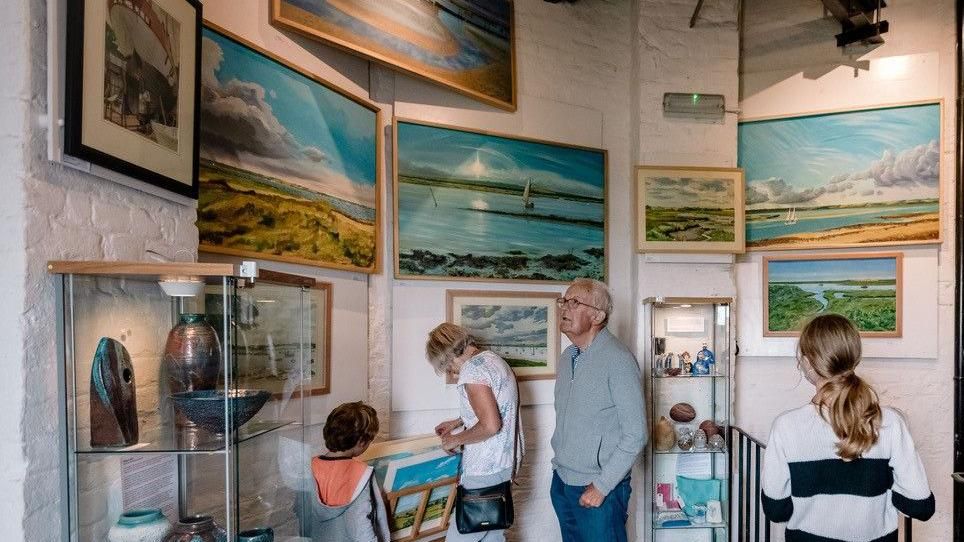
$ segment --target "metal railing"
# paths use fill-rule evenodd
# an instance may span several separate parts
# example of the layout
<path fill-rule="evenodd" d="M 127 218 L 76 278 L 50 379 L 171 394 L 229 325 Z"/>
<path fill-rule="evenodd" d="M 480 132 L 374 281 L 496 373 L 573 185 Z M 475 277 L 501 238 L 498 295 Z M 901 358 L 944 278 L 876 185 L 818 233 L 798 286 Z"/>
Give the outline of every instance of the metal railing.
<path fill-rule="evenodd" d="M 731 453 L 730 457 L 731 465 L 730 494 L 734 497 L 731 501 L 731 513 L 736 519 L 736 535 L 733 539 L 739 542 L 771 542 L 771 523 L 763 513 L 761 502 L 761 473 L 764 444 L 736 426 L 730 426 L 729 438 Z M 912 542 L 912 519 L 903 516 L 902 542 Z"/>

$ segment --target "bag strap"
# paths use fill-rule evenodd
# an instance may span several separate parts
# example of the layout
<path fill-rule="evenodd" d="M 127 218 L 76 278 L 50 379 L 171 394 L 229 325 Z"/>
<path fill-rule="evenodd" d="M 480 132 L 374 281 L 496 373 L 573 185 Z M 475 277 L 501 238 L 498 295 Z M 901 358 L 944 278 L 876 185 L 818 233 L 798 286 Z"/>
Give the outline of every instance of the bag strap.
<path fill-rule="evenodd" d="M 518 449 L 521 438 L 520 404 L 521 400 L 518 384 L 516 384 L 517 392 L 517 398 L 515 412 L 515 430 L 513 448 L 512 473 L 510 481 L 514 483 L 520 467 L 520 461 L 517 460 Z"/>

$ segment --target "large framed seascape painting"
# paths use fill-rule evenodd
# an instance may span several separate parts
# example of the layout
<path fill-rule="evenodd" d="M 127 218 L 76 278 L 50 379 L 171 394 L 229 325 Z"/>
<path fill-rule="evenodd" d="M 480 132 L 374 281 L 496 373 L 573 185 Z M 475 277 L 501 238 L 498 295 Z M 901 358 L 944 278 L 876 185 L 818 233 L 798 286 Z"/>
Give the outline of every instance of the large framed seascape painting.
<path fill-rule="evenodd" d="M 826 313 L 842 314 L 852 320 L 863 337 L 902 337 L 902 252 L 889 253 L 769 256 L 763 258 L 764 312 L 764 337 L 797 337 L 804 325 L 815 316 Z"/>
<path fill-rule="evenodd" d="M 271 17 L 272 23 L 442 85 L 491 105 L 512 111 L 516 110 L 513 4 L 511 0 L 271 0 Z"/>
<path fill-rule="evenodd" d="M 379 109 L 207 22 L 203 31 L 200 169 L 200 186 L 197 222 L 201 251 L 268 259 L 372 274 L 379 269 L 380 161 Z"/>
<path fill-rule="evenodd" d="M 583 277 L 606 280 L 606 151 L 401 119 L 395 119 L 395 271 L 398 278 L 557 282 Z"/>
<path fill-rule="evenodd" d="M 665 166 L 638 166 L 636 170 L 636 247 L 639 252 L 707 252 L 742 253 L 744 249 L 743 171 L 735 168 L 670 167 Z"/>
<path fill-rule="evenodd" d="M 67 22 L 64 153 L 190 198 L 198 197 L 198 103 L 200 59 L 201 6 L 198 0 L 73 0 L 67 3 Z"/>
<path fill-rule="evenodd" d="M 490 350 L 503 358 L 512 369 L 518 380 L 555 379 L 557 362 L 560 352 L 560 336 L 556 300 L 560 295 L 552 292 L 511 292 L 448 290 L 446 294 L 447 300 L 447 320 L 465 328 L 475 340 L 480 348 Z M 449 377 L 448 382 L 454 384 L 454 378 Z"/>
<path fill-rule="evenodd" d="M 879 108 L 743 121 L 738 126 L 738 161 L 746 176 L 746 242 L 749 249 L 808 249 L 937 243 L 941 242 L 940 209 L 941 176 L 940 171 L 942 102 L 936 101 Z"/>

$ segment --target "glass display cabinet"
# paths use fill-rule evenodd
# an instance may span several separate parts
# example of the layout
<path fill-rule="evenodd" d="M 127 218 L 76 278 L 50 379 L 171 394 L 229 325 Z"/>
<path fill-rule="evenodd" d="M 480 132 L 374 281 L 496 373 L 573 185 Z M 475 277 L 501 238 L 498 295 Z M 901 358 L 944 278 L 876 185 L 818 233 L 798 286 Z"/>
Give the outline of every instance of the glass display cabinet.
<path fill-rule="evenodd" d="M 655 542 L 725 542 L 729 536 L 729 453 L 730 399 L 734 336 L 731 325 L 732 298 L 651 298 L 644 302 L 644 356 L 649 387 L 651 436 L 648 457 L 651 504 L 651 540 Z"/>
<path fill-rule="evenodd" d="M 261 270 L 252 261 L 240 264 L 89 262 L 51 262 L 48 266 L 58 288 L 60 376 L 67 473 L 64 485 L 70 541 L 88 542 L 140 540 L 263 540 L 237 535 L 255 529 L 273 532 L 274 540 L 286 540 L 303 532 L 295 511 L 312 488 L 303 473 L 305 386 L 312 378 L 315 343 L 312 333 L 313 311 L 309 293 L 315 279 Z"/>

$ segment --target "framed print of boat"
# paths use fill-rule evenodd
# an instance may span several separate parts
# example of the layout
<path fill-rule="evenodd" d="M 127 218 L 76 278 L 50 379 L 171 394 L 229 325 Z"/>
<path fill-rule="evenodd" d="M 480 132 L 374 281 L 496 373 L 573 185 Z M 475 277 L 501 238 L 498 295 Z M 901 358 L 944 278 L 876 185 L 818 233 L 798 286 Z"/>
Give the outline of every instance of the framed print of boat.
<path fill-rule="evenodd" d="M 774 256 L 763 257 L 764 287 L 764 337 L 786 337 L 797 336 L 808 321 L 819 314 L 834 313 L 846 316 L 854 322 L 863 337 L 902 337 L 902 253 L 892 253 Z"/>
<path fill-rule="evenodd" d="M 558 311 L 555 301 L 560 294 L 552 292 L 510 292 L 447 290 L 447 321 L 461 326 L 467 330 L 480 348 L 490 350 L 504 359 L 516 375 L 517 380 L 555 379 L 557 359 L 560 353 L 560 333 L 558 323 Z M 450 379 L 446 382 L 454 383 L 455 379 Z"/>
<path fill-rule="evenodd" d="M 636 247 L 638 252 L 711 252 L 742 253 L 744 249 L 743 171 L 735 168 L 708 168 L 649 166 L 636 166 Z"/>
<path fill-rule="evenodd" d="M 431 81 L 496 107 L 512 111 L 516 109 L 513 5 L 511 0 L 310 0 L 271 0 L 271 19 L 274 24 Z"/>
<path fill-rule="evenodd" d="M 738 128 L 739 163 L 746 175 L 746 241 L 748 249 L 808 249 L 937 243 L 941 242 L 940 207 L 941 177 L 940 172 L 942 103 L 937 101 L 870 109 L 811 114 L 799 116 L 742 121 Z"/>
<path fill-rule="evenodd" d="M 606 280 L 606 151 L 403 119 L 395 119 L 395 271 L 398 278 L 562 282 L 581 277 Z"/>
<path fill-rule="evenodd" d="M 199 0 L 75 0 L 67 3 L 67 24 L 64 153 L 190 198 L 198 198 L 198 103 L 200 58 L 201 6 Z"/>
<path fill-rule="evenodd" d="M 378 108 L 209 23 L 203 30 L 200 186 L 197 223 L 201 251 L 253 257 L 365 273 L 377 272 L 379 266 L 380 184 L 379 160 L 381 145 Z"/>

